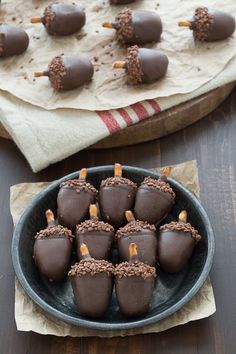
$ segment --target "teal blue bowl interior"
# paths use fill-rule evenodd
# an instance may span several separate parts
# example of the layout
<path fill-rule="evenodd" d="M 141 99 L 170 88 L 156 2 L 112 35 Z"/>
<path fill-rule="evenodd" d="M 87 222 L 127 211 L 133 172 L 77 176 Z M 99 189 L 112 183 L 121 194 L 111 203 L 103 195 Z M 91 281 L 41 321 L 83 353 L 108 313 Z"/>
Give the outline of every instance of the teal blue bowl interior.
<path fill-rule="evenodd" d="M 61 320 L 73 325 L 102 330 L 119 330 L 136 328 L 157 322 L 171 315 L 187 303 L 198 291 L 205 281 L 211 268 L 214 252 L 214 237 L 212 228 L 206 213 L 197 199 L 184 187 L 172 179 L 168 179 L 170 184 L 176 193 L 176 203 L 168 217 L 161 224 L 177 219 L 179 212 L 184 209 L 188 210 L 189 220 L 202 236 L 202 240 L 196 247 L 190 262 L 180 273 L 172 275 L 165 273 L 161 269 L 157 269 L 158 276 L 150 310 L 146 315 L 140 318 L 128 319 L 120 314 L 114 292 L 109 309 L 103 318 L 94 320 L 81 316 L 74 302 L 71 285 L 68 279 L 60 283 L 53 283 L 41 276 L 34 264 L 32 256 L 34 240 L 34 235 L 41 229 L 47 227 L 44 214 L 46 209 L 51 208 L 56 215 L 56 201 L 60 183 L 66 180 L 78 177 L 78 172 L 66 176 L 52 184 L 41 192 L 28 206 L 17 224 L 12 241 L 12 259 L 16 275 L 22 287 L 33 301 L 51 315 Z M 113 166 L 102 166 L 88 169 L 88 181 L 98 188 L 101 180 L 113 175 Z M 158 178 L 159 174 L 151 172 L 145 169 L 123 166 L 123 176 L 129 178 L 133 181 L 139 183 L 147 176 Z M 119 260 L 115 249 L 112 255 L 112 260 L 115 264 Z M 72 263 L 76 261 L 74 253 Z"/>

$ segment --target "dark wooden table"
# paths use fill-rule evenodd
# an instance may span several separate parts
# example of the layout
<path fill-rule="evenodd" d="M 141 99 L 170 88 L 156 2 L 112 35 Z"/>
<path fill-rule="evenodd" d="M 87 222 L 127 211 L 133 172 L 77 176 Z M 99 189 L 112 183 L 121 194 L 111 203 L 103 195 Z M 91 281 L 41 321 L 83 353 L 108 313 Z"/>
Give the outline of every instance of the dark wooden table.
<path fill-rule="evenodd" d="M 157 353 L 204 354 L 236 354 L 236 234 L 235 230 L 236 214 L 236 88 L 228 99 L 212 114 L 201 121 L 176 134 L 148 143 L 132 147 L 101 151 L 84 151 L 37 174 L 32 173 L 26 161 L 17 148 L 12 142 L 0 139 L 0 299 L 0 354 L 73 354 L 77 353 L 86 354 L 153 354 Z M 215 293 L 217 308 L 216 314 L 209 318 L 177 327 L 159 334 L 140 335 L 132 337 L 108 339 L 90 338 L 63 338 L 51 336 L 44 336 L 33 333 L 17 332 L 14 317 L 14 274 L 10 253 L 12 233 L 12 222 L 9 210 L 9 187 L 15 183 L 53 180 L 82 167 L 86 167 L 117 162 L 124 164 L 149 168 L 163 165 L 179 163 L 191 159 L 197 159 L 199 168 L 202 203 L 206 209 L 214 228 L 216 239 L 216 252 L 211 277 Z"/>

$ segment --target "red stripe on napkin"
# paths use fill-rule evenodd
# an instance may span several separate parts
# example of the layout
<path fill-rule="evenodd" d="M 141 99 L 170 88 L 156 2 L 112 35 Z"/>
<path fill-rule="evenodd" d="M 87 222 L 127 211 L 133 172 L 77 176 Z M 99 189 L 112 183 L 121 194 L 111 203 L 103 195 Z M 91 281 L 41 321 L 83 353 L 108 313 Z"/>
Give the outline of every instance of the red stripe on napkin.
<path fill-rule="evenodd" d="M 150 104 L 150 106 L 154 109 L 155 113 L 157 113 L 161 112 L 161 109 L 159 105 L 155 100 L 151 99 L 150 100 L 146 100 L 146 102 Z"/>
<path fill-rule="evenodd" d="M 100 117 L 104 123 L 111 134 L 112 134 L 121 129 L 120 126 L 116 120 L 113 116 L 109 111 L 97 111 L 97 113 Z"/>
<path fill-rule="evenodd" d="M 140 103 L 136 103 L 130 106 L 134 111 L 137 115 L 140 121 L 147 118 L 149 116 L 148 112 L 144 106 Z"/>
<path fill-rule="evenodd" d="M 130 116 L 126 110 L 122 108 L 118 109 L 117 110 L 117 111 L 121 116 L 124 120 L 126 122 L 127 126 L 129 126 L 133 124 L 133 122 Z"/>

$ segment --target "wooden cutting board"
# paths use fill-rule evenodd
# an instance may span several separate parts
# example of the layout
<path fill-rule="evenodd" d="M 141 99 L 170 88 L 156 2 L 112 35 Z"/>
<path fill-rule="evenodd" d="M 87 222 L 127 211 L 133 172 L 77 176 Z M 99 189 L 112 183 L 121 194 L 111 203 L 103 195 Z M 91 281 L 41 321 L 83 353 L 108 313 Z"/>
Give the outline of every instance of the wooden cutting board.
<path fill-rule="evenodd" d="M 92 149 L 104 149 L 132 145 L 153 140 L 170 134 L 182 129 L 196 122 L 216 109 L 226 98 L 230 94 L 236 83 L 230 83 L 205 94 L 189 101 L 181 104 L 163 112 L 155 115 L 150 118 L 129 127 L 104 139 L 89 148 Z M 0 124 L 0 136 L 7 139 L 12 139 L 1 123 Z"/>

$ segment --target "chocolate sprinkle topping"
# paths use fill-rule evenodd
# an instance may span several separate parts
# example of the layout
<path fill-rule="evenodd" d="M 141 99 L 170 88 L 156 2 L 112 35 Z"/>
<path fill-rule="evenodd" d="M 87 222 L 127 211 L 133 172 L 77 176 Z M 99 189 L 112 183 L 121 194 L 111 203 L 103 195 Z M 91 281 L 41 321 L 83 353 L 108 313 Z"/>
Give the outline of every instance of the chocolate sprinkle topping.
<path fill-rule="evenodd" d="M 145 279 L 149 277 L 155 277 L 157 276 L 155 267 L 152 267 L 142 262 L 138 262 L 140 261 L 134 263 L 124 262 L 118 265 L 117 264 L 113 274 L 120 278 L 125 277 L 129 277 L 136 276 L 141 277 Z"/>
<path fill-rule="evenodd" d="M 146 221 L 142 221 L 136 220 L 138 221 L 132 221 L 130 222 L 125 226 L 121 228 L 117 231 L 116 236 L 117 238 L 121 238 L 122 237 L 130 234 L 139 232 L 146 229 L 155 232 L 156 230 L 155 226 L 153 225 L 148 224 Z"/>
<path fill-rule="evenodd" d="M 49 30 L 50 22 L 52 22 L 56 15 L 52 10 L 52 4 L 50 5 L 45 8 L 43 22 L 47 29 Z"/>
<path fill-rule="evenodd" d="M 104 273 L 113 274 L 114 270 L 114 266 L 110 263 L 104 260 L 96 260 L 92 258 L 90 259 L 84 259 L 72 266 L 71 269 L 68 274 L 70 276 L 82 276 L 88 274 L 92 275 L 92 276 L 100 273 Z"/>
<path fill-rule="evenodd" d="M 109 224 L 102 221 L 94 220 L 85 220 L 87 221 L 80 223 L 82 224 L 77 225 L 76 230 L 78 232 L 88 231 L 92 231 L 96 230 L 97 231 L 114 232 L 114 230 L 113 226 Z"/>
<path fill-rule="evenodd" d="M 198 8 L 195 10 L 194 21 L 191 26 L 190 29 L 192 29 L 194 33 L 194 37 L 199 40 L 202 41 L 206 40 L 208 36 L 208 31 L 214 20 L 214 16 L 210 15 L 209 16 L 208 8 L 204 7 L 200 8 Z"/>
<path fill-rule="evenodd" d="M 191 233 L 192 237 L 195 239 L 196 243 L 200 241 L 202 237 L 198 234 L 198 232 L 190 223 L 178 222 L 171 222 L 171 223 L 161 226 L 160 229 L 162 231 L 168 230 L 175 231 L 182 231 L 187 233 Z"/>
<path fill-rule="evenodd" d="M 125 43 L 126 39 L 132 38 L 133 34 L 132 19 L 132 11 L 130 8 L 126 8 L 124 9 L 118 13 L 117 17 L 116 17 L 114 26 L 117 32 L 117 40 L 121 42 L 121 43 Z"/>
<path fill-rule="evenodd" d="M 53 237 L 57 238 L 62 237 L 67 237 L 69 238 L 71 242 L 74 237 L 72 234 L 72 232 L 68 229 L 60 225 L 56 225 L 58 226 L 50 226 L 47 228 L 38 232 L 35 237 L 35 239 L 41 239 L 49 237 Z"/>
<path fill-rule="evenodd" d="M 60 56 L 56 56 L 52 61 L 49 66 L 49 72 L 51 84 L 54 89 L 58 90 L 63 89 L 63 85 L 62 82 L 63 78 L 66 74 L 66 71 L 65 66 L 62 59 L 63 55 L 58 55 Z"/>
<path fill-rule="evenodd" d="M 136 45 L 129 48 L 128 47 L 128 52 L 126 60 L 126 70 L 130 84 L 137 84 L 142 82 L 142 78 L 143 74 L 142 70 L 141 63 L 139 56 L 139 47 Z"/>
<path fill-rule="evenodd" d="M 122 184 L 132 186 L 133 188 L 137 188 L 137 184 L 126 178 L 122 177 L 110 177 L 101 181 L 101 187 L 106 186 L 114 186 L 112 185 Z"/>
<path fill-rule="evenodd" d="M 141 185 L 147 185 L 147 186 L 155 188 L 167 193 L 170 193 L 174 199 L 176 195 L 173 190 L 170 186 L 169 183 L 167 183 L 160 179 L 157 180 L 150 177 L 146 177 L 142 183 Z"/>
<path fill-rule="evenodd" d="M 98 192 L 94 186 L 89 183 L 82 181 L 78 179 L 73 179 L 75 180 L 70 180 L 63 182 L 60 184 L 60 188 L 75 188 L 78 193 L 83 190 L 84 191 L 90 191 L 94 193 L 95 194 L 99 193 Z"/>

